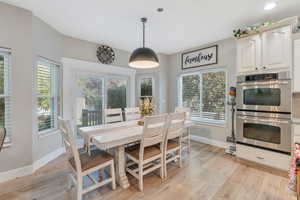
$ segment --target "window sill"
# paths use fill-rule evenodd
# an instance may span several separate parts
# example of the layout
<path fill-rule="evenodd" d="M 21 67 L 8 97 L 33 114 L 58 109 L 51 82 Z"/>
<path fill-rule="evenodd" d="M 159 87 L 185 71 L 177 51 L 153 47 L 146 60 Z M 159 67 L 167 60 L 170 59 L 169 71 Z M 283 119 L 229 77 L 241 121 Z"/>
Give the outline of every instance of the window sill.
<path fill-rule="evenodd" d="M 40 139 L 46 137 L 47 137 L 58 134 L 60 133 L 59 129 L 52 129 L 50 130 L 42 131 L 38 133 L 38 135 Z"/>
<path fill-rule="evenodd" d="M 3 148 L 8 148 L 12 146 L 12 142 L 6 142 L 8 143 L 4 143 L 2 148 L 5 149 Z"/>
<path fill-rule="evenodd" d="M 212 120 L 204 120 L 192 118 L 191 121 L 192 121 L 196 124 L 193 126 L 199 126 L 203 125 L 208 126 L 212 126 L 226 128 L 227 126 L 227 122 L 225 121 L 220 121 L 220 122 Z"/>

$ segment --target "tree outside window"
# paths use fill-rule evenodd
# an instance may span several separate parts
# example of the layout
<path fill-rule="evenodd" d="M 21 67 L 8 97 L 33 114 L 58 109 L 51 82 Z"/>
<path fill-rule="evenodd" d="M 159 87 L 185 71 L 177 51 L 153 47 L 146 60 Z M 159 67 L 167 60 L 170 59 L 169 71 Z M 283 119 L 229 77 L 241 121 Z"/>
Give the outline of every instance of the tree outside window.
<path fill-rule="evenodd" d="M 219 71 L 207 72 L 201 72 L 180 76 L 181 91 L 180 92 L 181 96 L 179 97 L 181 106 L 188 107 L 192 109 L 192 117 L 194 120 L 205 121 L 210 121 L 208 120 L 217 121 L 225 121 L 226 93 L 226 75 L 225 71 Z"/>
<path fill-rule="evenodd" d="M 60 111 L 60 90 L 59 69 L 59 65 L 54 63 L 42 60 L 38 62 L 37 69 L 37 106 L 38 124 L 38 128 L 39 132 L 45 131 L 57 128 L 57 117 Z"/>

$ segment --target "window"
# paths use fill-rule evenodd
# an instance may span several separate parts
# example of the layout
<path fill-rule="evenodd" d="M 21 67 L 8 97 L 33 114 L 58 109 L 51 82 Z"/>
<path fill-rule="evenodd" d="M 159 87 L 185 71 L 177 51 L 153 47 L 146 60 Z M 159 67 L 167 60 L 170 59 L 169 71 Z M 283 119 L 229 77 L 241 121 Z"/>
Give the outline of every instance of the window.
<path fill-rule="evenodd" d="M 83 76 L 77 79 L 77 87 L 76 96 L 76 108 L 77 126 L 79 127 L 92 126 L 102 124 L 103 96 L 103 78 L 94 76 Z"/>
<path fill-rule="evenodd" d="M 216 71 L 204 71 L 196 73 L 184 75 L 181 76 L 180 79 L 179 105 L 185 107 L 190 107 L 192 111 L 192 119 L 197 121 L 220 122 L 224 122 L 225 120 L 226 91 L 226 72 L 223 70 Z"/>
<path fill-rule="evenodd" d="M 11 88 L 11 81 L 10 77 L 11 75 L 10 56 L 10 52 L 3 50 L 3 52 L 0 48 L 0 127 L 4 127 L 6 130 L 7 136 L 5 140 L 5 143 L 10 143 L 11 139 Z"/>
<path fill-rule="evenodd" d="M 126 96 L 127 90 L 127 82 L 129 82 L 125 79 L 114 78 L 110 78 L 107 83 L 107 108 L 123 108 L 127 107 L 127 94 Z"/>
<path fill-rule="evenodd" d="M 61 109 L 60 90 L 60 69 L 59 65 L 50 61 L 44 59 L 39 61 L 38 60 L 37 69 L 37 104 L 38 126 L 38 131 L 41 132 L 57 129 L 57 117 L 59 114 Z"/>
<path fill-rule="evenodd" d="M 151 101 L 153 97 L 153 78 L 151 77 L 143 77 L 142 79 L 141 77 L 140 84 L 140 99 L 142 100 L 146 98 L 149 98 Z"/>

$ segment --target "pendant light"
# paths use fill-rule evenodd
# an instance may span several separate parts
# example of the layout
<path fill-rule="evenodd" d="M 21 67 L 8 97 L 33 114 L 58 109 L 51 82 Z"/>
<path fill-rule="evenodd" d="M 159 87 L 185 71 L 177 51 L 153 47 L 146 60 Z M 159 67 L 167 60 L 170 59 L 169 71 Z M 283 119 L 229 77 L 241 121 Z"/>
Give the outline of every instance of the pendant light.
<path fill-rule="evenodd" d="M 145 47 L 145 23 L 147 22 L 147 18 L 141 18 L 141 22 L 143 23 L 143 47 L 134 50 L 130 57 L 129 62 L 129 66 L 134 68 L 145 69 L 150 68 L 154 68 L 159 66 L 159 62 L 158 58 L 156 54 L 152 49 L 148 48 Z"/>

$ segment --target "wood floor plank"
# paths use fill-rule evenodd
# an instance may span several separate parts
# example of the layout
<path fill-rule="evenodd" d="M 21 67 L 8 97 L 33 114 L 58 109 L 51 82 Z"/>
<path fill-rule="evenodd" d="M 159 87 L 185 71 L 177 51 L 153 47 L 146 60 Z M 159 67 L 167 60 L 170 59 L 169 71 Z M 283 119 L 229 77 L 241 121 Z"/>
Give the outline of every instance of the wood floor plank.
<path fill-rule="evenodd" d="M 192 142 L 191 153 L 186 155 L 184 161 L 182 169 L 173 164 L 168 167 L 168 178 L 162 181 L 157 174 L 150 174 L 144 177 L 144 192 L 139 192 L 137 188 L 137 181 L 131 177 L 128 178 L 132 186 L 126 189 L 118 187 L 114 192 L 109 185 L 84 195 L 84 200 L 161 200 L 186 200 L 264 200 L 297 200 L 286 190 L 287 178 L 276 174 L 269 170 L 262 170 L 258 167 L 254 167 L 240 162 L 235 158 L 224 154 L 224 150 L 216 147 L 205 144 Z M 75 188 L 68 188 L 68 177 L 69 169 L 67 168 L 65 156 L 61 156 L 36 172 L 32 175 L 20 178 L 4 183 L 0 183 L 0 200 L 72 200 L 75 192 Z"/>

